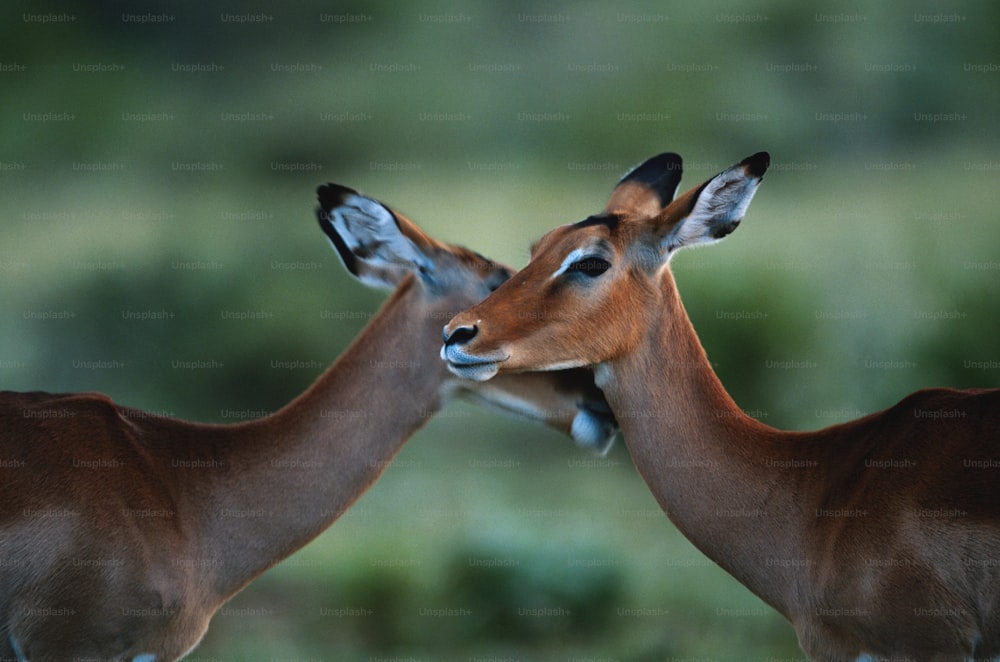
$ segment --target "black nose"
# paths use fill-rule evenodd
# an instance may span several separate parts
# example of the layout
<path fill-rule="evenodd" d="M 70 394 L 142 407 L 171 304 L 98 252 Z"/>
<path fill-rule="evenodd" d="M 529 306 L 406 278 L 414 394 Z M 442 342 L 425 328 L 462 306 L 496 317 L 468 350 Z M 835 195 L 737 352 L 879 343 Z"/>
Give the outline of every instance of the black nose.
<path fill-rule="evenodd" d="M 446 328 L 444 334 L 444 345 L 463 344 L 469 341 L 476 336 L 479 328 L 475 325 L 462 325 L 453 330 L 449 335 Z"/>

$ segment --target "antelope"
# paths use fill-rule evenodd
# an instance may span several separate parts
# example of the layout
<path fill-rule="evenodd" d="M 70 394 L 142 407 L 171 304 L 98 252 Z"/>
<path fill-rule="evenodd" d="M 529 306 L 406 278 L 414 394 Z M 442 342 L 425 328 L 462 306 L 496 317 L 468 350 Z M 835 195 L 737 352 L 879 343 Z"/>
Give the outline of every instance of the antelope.
<path fill-rule="evenodd" d="M 674 199 L 682 168 L 680 156 L 667 153 L 648 160 L 620 179 L 602 213 L 551 230 L 533 246 L 530 263 L 483 301 L 453 318 L 445 327 L 441 354 L 456 375 L 480 381 L 508 373 L 590 366 L 617 419 L 637 469 L 669 518 L 695 546 L 791 622 L 803 651 L 816 660 L 968 660 L 1000 657 L 1000 486 L 995 469 L 1000 467 L 1000 389 L 962 390 L 936 388 L 917 391 L 886 410 L 813 432 L 784 432 L 758 422 L 739 409 L 713 371 L 681 301 L 668 263 L 678 249 L 721 240 L 737 228 L 769 165 L 768 153 L 754 154 Z"/>
<path fill-rule="evenodd" d="M 146 414 L 94 393 L 64 394 L 2 392 L 0 396 L 0 562 L 0 658 L 20 662 L 83 659 L 159 662 L 178 659 L 199 642 L 216 610 L 257 576 L 303 546 L 334 522 L 381 474 L 404 441 L 456 395 L 550 425 L 591 449 L 605 451 L 617 428 L 589 370 L 566 371 L 547 377 L 520 375 L 488 385 L 458 379 L 436 358 L 441 322 L 484 297 L 512 271 L 466 249 L 435 241 L 407 218 L 349 188 L 332 184 L 318 188 L 320 224 L 349 271 L 367 285 L 395 287 L 394 293 L 342 355 L 309 389 L 271 416 L 231 425 L 202 424 Z"/>

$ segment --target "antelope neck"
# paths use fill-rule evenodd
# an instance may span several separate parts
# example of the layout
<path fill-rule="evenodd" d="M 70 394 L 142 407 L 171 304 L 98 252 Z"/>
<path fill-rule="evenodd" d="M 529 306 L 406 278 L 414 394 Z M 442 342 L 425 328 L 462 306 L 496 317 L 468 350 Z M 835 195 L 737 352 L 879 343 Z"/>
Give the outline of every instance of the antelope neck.
<path fill-rule="evenodd" d="M 200 552 L 204 557 L 226 560 L 215 579 L 222 595 L 230 595 L 273 564 L 298 550 L 338 518 L 362 492 L 379 477 L 402 444 L 442 406 L 439 392 L 446 373 L 434 360 L 439 331 L 430 325 L 413 322 L 428 319 L 419 288 L 411 281 L 403 283 L 346 351 L 305 393 L 271 416 L 243 424 L 220 428 L 220 464 L 227 477 L 198 508 L 207 514 L 202 523 L 210 528 L 210 534 L 198 537 L 214 548 Z"/>
<path fill-rule="evenodd" d="M 793 570 L 800 571 L 805 547 L 797 532 L 804 510 L 793 491 L 801 487 L 789 471 L 790 449 L 786 435 L 747 416 L 732 400 L 713 371 L 680 300 L 668 268 L 663 270 L 660 301 L 650 308 L 661 311 L 636 349 L 603 365 L 601 386 L 620 424 L 624 438 L 638 470 L 668 517 L 695 546 L 783 614 L 796 589 Z"/>

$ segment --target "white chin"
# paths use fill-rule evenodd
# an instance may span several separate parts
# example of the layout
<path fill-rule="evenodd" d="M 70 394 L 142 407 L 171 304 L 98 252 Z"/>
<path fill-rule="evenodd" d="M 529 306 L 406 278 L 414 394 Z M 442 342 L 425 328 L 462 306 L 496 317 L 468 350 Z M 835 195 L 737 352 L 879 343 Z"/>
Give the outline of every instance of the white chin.
<path fill-rule="evenodd" d="M 454 374 L 464 379 L 480 382 L 485 381 L 495 376 L 500 368 L 497 363 L 457 364 L 449 362 L 448 369 Z"/>

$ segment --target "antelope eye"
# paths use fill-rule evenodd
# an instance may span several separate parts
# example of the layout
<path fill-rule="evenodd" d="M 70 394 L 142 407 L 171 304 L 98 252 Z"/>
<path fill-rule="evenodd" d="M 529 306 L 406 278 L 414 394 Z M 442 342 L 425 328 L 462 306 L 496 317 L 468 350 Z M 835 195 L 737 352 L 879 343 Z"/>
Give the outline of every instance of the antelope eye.
<path fill-rule="evenodd" d="M 566 269 L 567 273 L 579 273 L 590 278 L 596 278 L 608 270 L 611 266 L 610 262 L 598 256 L 589 256 L 571 263 Z"/>

